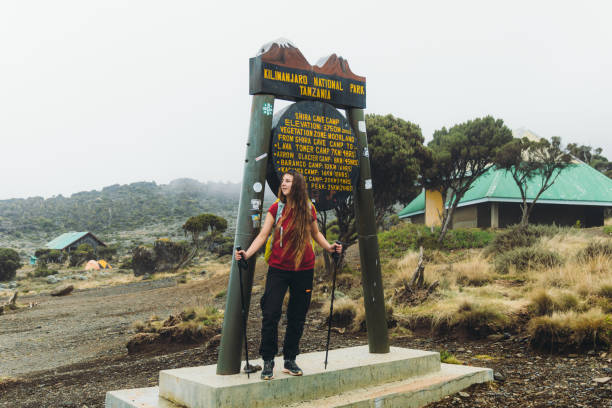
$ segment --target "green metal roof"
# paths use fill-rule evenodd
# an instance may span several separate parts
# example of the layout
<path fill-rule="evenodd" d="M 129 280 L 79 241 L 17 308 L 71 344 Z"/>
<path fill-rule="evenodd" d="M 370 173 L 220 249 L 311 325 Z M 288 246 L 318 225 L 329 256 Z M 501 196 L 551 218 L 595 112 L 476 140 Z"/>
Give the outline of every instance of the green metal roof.
<path fill-rule="evenodd" d="M 46 244 L 46 247 L 52 249 L 62 250 L 81 238 L 90 233 L 86 231 L 84 232 L 71 232 L 65 233 L 54 239 Z"/>
<path fill-rule="evenodd" d="M 553 185 L 541 195 L 537 202 L 543 204 L 592 205 L 599 206 L 612 206 L 612 180 L 587 164 L 579 162 L 571 165 L 561 173 Z M 485 202 L 522 202 L 520 191 L 510 174 L 504 170 L 497 170 L 490 166 L 487 172 L 477 179 L 459 203 L 458 207 Z M 404 218 L 423 213 L 425 209 L 424 191 L 403 209 L 398 214 L 400 218 Z M 527 196 L 528 201 L 532 201 L 539 190 L 540 179 L 534 178 L 528 183 Z"/>

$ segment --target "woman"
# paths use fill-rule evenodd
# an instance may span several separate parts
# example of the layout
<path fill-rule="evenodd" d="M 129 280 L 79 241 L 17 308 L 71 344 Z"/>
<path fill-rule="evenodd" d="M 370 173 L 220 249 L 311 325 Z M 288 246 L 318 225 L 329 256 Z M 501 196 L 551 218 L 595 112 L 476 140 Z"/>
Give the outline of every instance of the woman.
<path fill-rule="evenodd" d="M 269 208 L 261 231 L 246 251 L 242 250 L 235 253 L 236 260 L 250 258 L 263 246 L 272 231 L 274 235 L 264 295 L 260 298 L 263 318 L 262 323 L 260 353 L 264 361 L 264 365 L 261 375 L 262 379 L 269 380 L 273 379 L 274 358 L 278 351 L 277 340 L 277 333 L 283 301 L 288 287 L 291 293 L 287 313 L 287 327 L 283 346 L 284 366 L 283 372 L 293 375 L 302 375 L 302 371 L 297 365 L 295 360 L 299 352 L 299 343 L 311 298 L 315 257 L 312 239 L 329 252 L 342 252 L 342 246 L 336 243 L 330 245 L 318 229 L 315 210 L 308 197 L 306 182 L 301 173 L 291 170 L 283 175 L 278 195 L 279 200 Z M 277 220 L 279 208 L 282 212 Z"/>

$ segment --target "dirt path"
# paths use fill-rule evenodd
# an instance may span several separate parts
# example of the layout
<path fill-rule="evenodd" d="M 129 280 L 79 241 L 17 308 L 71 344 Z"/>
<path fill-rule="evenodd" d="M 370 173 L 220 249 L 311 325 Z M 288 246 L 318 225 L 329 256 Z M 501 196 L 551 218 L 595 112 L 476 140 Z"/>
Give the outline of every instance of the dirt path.
<path fill-rule="evenodd" d="M 81 291 L 62 298 L 40 296 L 22 299 L 22 303 L 37 302 L 35 307 L 0 317 L 0 375 L 17 379 L 0 381 L 0 407 L 67 407 L 103 407 L 105 393 L 110 390 L 157 385 L 159 370 L 198 365 L 215 364 L 218 350 L 203 346 L 144 355 L 127 355 L 125 345 L 130 335 L 132 322 L 156 314 L 163 316 L 194 304 L 205 304 L 227 280 L 226 276 L 220 275 L 203 281 L 177 285 L 173 279 L 140 282 L 129 285 Z M 505 376 L 505 381 L 475 386 L 466 391 L 468 396 L 455 395 L 428 407 L 612 407 L 612 381 L 602 385 L 592 382 L 594 378 L 612 376 L 612 356 L 600 352 L 576 356 L 553 356 L 532 351 L 521 336 L 513 335 L 496 342 L 471 341 L 448 337 L 431 339 L 427 334 L 391 338 L 394 346 L 434 350 L 447 349 L 467 364 L 491 367 Z M 322 325 L 324 318 L 314 306 L 309 314 L 301 352 L 324 350 L 326 330 Z M 252 306 L 248 333 L 250 354 L 256 356 L 259 340 L 260 312 Z M 367 344 L 366 335 L 332 333 L 332 348 Z M 254 306 L 263 282 L 263 273 L 257 272 L 255 281 Z M 215 299 L 216 305 L 223 308 L 224 299 Z"/>

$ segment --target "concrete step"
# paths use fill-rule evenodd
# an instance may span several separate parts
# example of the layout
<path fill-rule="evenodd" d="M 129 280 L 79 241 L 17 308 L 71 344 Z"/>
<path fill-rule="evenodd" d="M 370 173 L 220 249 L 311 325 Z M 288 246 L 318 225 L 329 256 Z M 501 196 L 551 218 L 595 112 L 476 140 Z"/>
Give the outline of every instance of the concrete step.
<path fill-rule="evenodd" d="M 261 408 L 275 406 L 301 401 L 310 401 L 358 389 L 430 374 L 440 370 L 440 358 L 438 352 L 431 352 L 392 347 L 389 353 L 381 354 L 369 354 L 368 345 L 350 348 L 331 350 L 329 354 L 327 371 L 324 367 L 325 351 L 305 354 L 298 356 L 298 363 L 305 373 L 303 377 L 294 377 L 282 373 L 283 361 L 281 357 L 275 360 L 275 379 L 271 381 L 260 380 L 258 372 L 249 379 L 243 374 L 222 376 L 216 375 L 216 365 L 160 371 L 159 396 L 178 404 L 190 408 L 244 407 Z M 256 360 L 252 363 L 263 365 L 262 360 Z"/>
<path fill-rule="evenodd" d="M 399 381 L 357 389 L 340 394 L 306 402 L 298 402 L 282 405 L 270 405 L 270 407 L 303 408 L 402 408 L 416 408 L 441 399 L 445 396 L 453 394 L 473 384 L 485 382 L 493 380 L 493 372 L 489 369 L 454 365 L 442 364 L 440 371 Z M 108 392 L 106 399 L 106 408 L 182 408 L 158 396 L 160 391 L 157 387 Z M 249 404 L 244 407 L 254 406 Z"/>

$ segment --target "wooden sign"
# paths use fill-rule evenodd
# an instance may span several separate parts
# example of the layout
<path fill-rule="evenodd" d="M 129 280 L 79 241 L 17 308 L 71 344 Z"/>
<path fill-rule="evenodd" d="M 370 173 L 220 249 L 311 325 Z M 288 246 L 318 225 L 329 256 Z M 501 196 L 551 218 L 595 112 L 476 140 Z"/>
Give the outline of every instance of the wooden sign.
<path fill-rule="evenodd" d="M 274 115 L 272 123 L 271 158 L 267 175 L 268 184 L 275 194 L 278 190 L 282 174 L 291 169 L 298 171 L 303 174 L 308 184 L 310 197 L 318 211 L 334 209 L 351 194 L 359 173 L 359 163 L 356 146 L 356 138 L 346 118 L 331 105 L 320 102 L 302 101 L 293 104 Z"/>
<path fill-rule="evenodd" d="M 297 47 L 285 40 L 270 43 L 263 46 L 256 57 L 250 59 L 250 80 L 249 91 L 251 95 L 260 94 L 271 94 L 278 98 L 295 101 L 300 100 L 312 100 L 325 102 L 339 108 L 366 108 L 366 82 L 365 77 L 355 75 L 350 69 L 347 60 L 334 54 L 321 59 L 316 65 L 310 65 Z"/>

